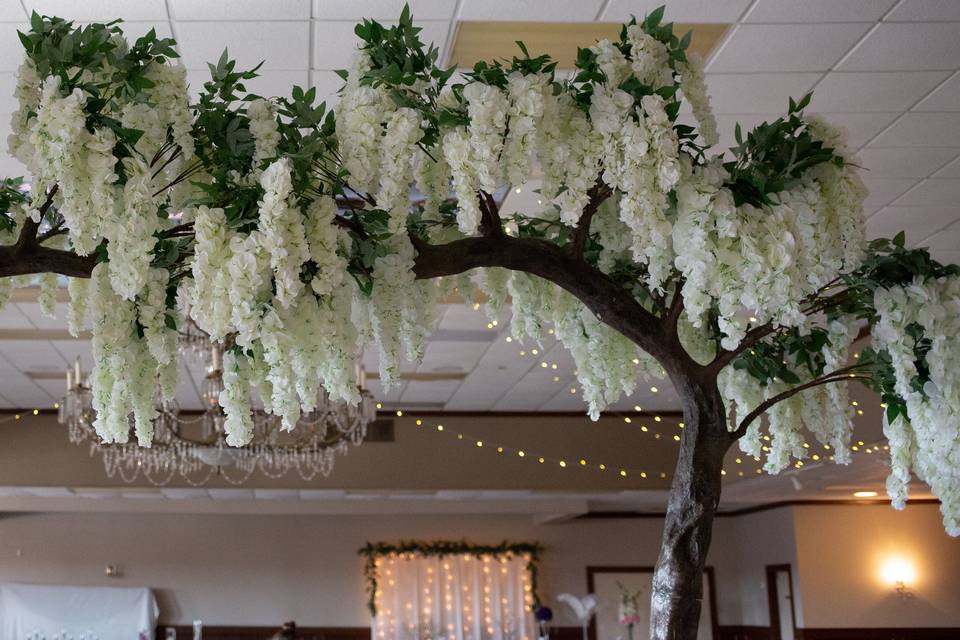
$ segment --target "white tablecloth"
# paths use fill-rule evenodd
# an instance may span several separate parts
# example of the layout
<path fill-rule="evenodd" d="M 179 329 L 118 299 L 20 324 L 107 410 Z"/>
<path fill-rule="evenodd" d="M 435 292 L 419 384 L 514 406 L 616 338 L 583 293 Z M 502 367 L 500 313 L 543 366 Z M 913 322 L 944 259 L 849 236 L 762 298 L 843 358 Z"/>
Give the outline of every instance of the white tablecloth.
<path fill-rule="evenodd" d="M 149 588 L 77 587 L 0 583 L 0 640 L 23 640 L 41 638 L 52 640 L 56 637 L 65 640 L 153 640 L 158 613 L 156 601 Z"/>

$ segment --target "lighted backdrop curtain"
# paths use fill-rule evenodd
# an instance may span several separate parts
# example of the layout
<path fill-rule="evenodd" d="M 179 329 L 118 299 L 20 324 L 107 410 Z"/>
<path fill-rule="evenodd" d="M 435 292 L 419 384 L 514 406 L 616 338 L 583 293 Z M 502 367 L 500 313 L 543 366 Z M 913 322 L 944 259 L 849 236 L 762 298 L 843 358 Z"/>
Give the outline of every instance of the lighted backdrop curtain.
<path fill-rule="evenodd" d="M 415 554 L 401 554 L 377 559 L 376 617 L 372 626 L 372 640 L 533 640 L 535 636 L 531 608 L 533 599 L 526 557 L 516 556 L 423 556 Z"/>

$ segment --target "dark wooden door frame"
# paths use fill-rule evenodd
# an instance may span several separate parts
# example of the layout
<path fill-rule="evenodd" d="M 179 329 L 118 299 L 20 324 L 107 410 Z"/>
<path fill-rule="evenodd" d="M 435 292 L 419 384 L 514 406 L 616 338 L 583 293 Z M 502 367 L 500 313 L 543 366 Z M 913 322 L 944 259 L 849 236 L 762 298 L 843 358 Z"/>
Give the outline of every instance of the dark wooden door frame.
<path fill-rule="evenodd" d="M 595 585 L 595 575 L 606 573 L 654 573 L 654 566 L 587 566 L 587 593 L 594 593 Z M 714 570 L 712 566 L 705 566 L 704 573 L 707 577 L 709 592 L 708 605 L 710 609 L 712 633 L 714 640 L 719 640 L 719 627 L 717 618 L 716 587 Z M 589 640 L 597 640 L 596 618 L 595 614 L 591 619 L 588 630 Z"/>
<path fill-rule="evenodd" d="M 795 640 L 797 639 L 796 610 L 794 588 L 792 576 L 792 568 L 790 564 L 765 565 L 766 572 L 770 626 L 770 640 L 781 640 L 778 595 L 776 576 L 778 572 L 785 571 L 788 577 L 789 593 L 788 598 L 790 603 L 791 621 Z"/>

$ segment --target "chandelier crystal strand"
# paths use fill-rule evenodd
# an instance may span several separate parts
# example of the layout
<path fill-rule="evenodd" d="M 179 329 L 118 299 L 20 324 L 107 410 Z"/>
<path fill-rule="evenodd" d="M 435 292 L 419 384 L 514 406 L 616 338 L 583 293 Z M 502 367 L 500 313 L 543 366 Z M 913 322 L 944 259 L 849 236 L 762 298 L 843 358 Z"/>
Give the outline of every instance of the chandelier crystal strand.
<path fill-rule="evenodd" d="M 200 487 L 217 477 L 232 485 L 245 484 L 257 471 L 271 479 L 279 479 L 293 471 L 306 482 L 319 476 L 328 477 L 333 470 L 337 454 L 346 455 L 350 445 L 357 446 L 363 442 L 369 425 L 376 417 L 376 403 L 365 386 L 365 375 L 361 368 L 357 377 L 361 401 L 356 405 L 332 400 L 325 389 L 320 387 L 314 411 L 303 414 L 292 432 L 281 432 L 279 418 L 260 409 L 253 412 L 254 436 L 249 445 L 238 447 L 227 445 L 224 429 L 224 414 L 218 400 L 223 388 L 223 345 L 210 339 L 190 321 L 179 333 L 180 361 L 204 365 L 206 373 L 199 389 L 204 409 L 197 415 L 183 413 L 176 401 L 162 401 L 158 388 L 152 447 L 140 447 L 133 436 L 128 443 L 104 443 L 94 429 L 95 414 L 89 377 L 84 375 L 79 358 L 67 372 L 67 392 L 59 406 L 58 421 L 67 426 L 69 442 L 78 445 L 87 444 L 91 456 L 100 455 L 108 478 L 118 477 L 128 485 L 142 476 L 154 486 L 165 486 L 178 477 L 189 486 Z"/>

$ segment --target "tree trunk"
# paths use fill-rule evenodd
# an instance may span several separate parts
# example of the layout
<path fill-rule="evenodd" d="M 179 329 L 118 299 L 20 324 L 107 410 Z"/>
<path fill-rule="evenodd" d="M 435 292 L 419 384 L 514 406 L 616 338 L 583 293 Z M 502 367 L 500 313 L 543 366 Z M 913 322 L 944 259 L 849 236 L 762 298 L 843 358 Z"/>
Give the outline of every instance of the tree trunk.
<path fill-rule="evenodd" d="M 703 596 L 703 572 L 710 543 L 714 516 L 721 492 L 721 469 L 726 451 L 733 440 L 727 431 L 725 410 L 714 379 L 696 384 L 681 376 L 672 376 L 683 404 L 684 424 L 678 460 L 670 492 L 660 553 L 654 573 L 651 600 L 651 640 L 696 640 Z"/>

